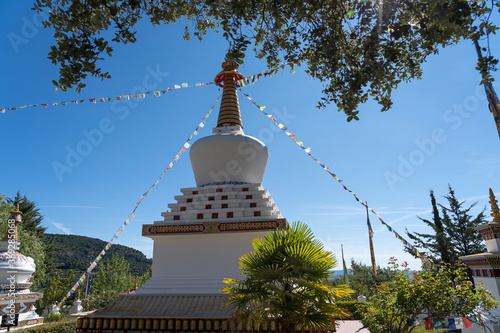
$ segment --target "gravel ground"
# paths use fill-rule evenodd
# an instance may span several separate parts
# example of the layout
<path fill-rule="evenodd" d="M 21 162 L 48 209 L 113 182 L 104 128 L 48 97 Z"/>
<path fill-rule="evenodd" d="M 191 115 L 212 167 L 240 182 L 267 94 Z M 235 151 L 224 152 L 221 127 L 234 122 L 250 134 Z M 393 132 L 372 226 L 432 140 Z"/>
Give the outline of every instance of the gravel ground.
<path fill-rule="evenodd" d="M 340 321 L 336 331 L 336 333 L 369 333 L 369 330 L 366 328 L 364 326 L 360 321 L 356 320 L 348 320 L 344 321 Z"/>

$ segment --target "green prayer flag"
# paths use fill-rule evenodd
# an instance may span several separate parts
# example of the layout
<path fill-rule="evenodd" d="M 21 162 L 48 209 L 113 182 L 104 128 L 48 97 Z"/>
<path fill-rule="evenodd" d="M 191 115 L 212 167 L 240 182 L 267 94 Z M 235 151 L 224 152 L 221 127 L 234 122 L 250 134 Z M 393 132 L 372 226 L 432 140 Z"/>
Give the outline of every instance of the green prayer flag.
<path fill-rule="evenodd" d="M 344 281 L 346 285 L 349 285 L 350 283 L 348 273 L 346 266 L 346 265 L 344 257 L 343 249 L 343 245 L 341 245 L 342 251 L 342 259 L 343 265 Z"/>
<path fill-rule="evenodd" d="M 441 319 L 437 318 L 433 318 L 432 320 L 434 328 L 435 329 L 439 329 L 443 328 L 443 327 Z"/>

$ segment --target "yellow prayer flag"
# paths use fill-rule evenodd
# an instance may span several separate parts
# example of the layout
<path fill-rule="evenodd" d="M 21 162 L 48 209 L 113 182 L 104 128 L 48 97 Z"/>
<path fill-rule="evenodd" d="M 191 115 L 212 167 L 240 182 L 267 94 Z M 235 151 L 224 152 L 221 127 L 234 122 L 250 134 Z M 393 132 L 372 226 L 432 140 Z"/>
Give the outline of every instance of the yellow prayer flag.
<path fill-rule="evenodd" d="M 277 125 L 279 126 L 278 127 L 281 129 L 285 126 L 281 123 Z"/>

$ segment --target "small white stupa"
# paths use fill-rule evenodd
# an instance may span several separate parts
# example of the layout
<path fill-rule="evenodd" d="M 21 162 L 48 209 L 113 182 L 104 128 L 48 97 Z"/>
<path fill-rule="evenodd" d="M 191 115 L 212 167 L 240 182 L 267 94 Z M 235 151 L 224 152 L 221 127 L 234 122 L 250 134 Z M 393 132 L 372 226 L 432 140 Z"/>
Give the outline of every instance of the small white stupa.
<path fill-rule="evenodd" d="M 231 309 L 224 306 L 227 296 L 220 291 L 224 286 L 222 279 L 227 278 L 243 278 L 239 269 L 239 257 L 253 250 L 252 239 L 263 237 L 271 230 L 285 227 L 286 223 L 268 191 L 261 186 L 269 156 L 268 148 L 260 140 L 244 134 L 235 81 L 242 78 L 235 63 L 223 62 L 223 70 L 215 77 L 215 83 L 224 88 L 217 125 L 213 130 L 213 135 L 200 139 L 193 144 L 190 153 L 191 162 L 197 187 L 181 188 L 182 195 L 175 197 L 176 203 L 169 204 L 170 211 L 162 212 L 163 220 L 144 225 L 142 235 L 154 239 L 152 277 L 132 295 L 124 295 L 106 307 L 80 318 L 77 324 L 78 332 L 118 332 L 138 330 L 180 332 L 205 332 L 252 331 L 251 327 L 230 327 L 228 319 L 232 316 Z M 260 332 L 276 331 L 274 321 Z"/>
<path fill-rule="evenodd" d="M 479 226 L 475 228 L 484 238 L 486 242 L 487 252 L 485 253 L 463 256 L 459 258 L 471 269 L 473 277 L 475 283 L 482 282 L 487 290 L 489 290 L 494 298 L 500 302 L 500 210 L 491 187 L 489 190 L 491 208 L 493 220 L 489 223 Z M 471 333 L 478 332 L 484 332 L 485 330 L 475 323 L 472 328 L 466 331 Z M 492 332 L 500 333 L 500 326 L 496 325 L 488 325 Z M 500 319 L 500 307 L 491 312 L 496 315 L 496 320 Z"/>
<path fill-rule="evenodd" d="M 18 252 L 20 244 L 18 238 L 17 224 L 22 223 L 21 213 L 17 204 L 15 211 L 12 212 L 8 220 L 8 228 L 3 238 L 0 242 L 0 306 L 1 322 L 0 329 L 4 329 L 10 326 L 10 330 L 17 328 L 24 328 L 42 324 L 44 319 L 36 314 L 34 304 L 36 300 L 42 298 L 43 294 L 35 292 L 30 292 L 29 288 L 32 284 L 30 281 L 31 276 L 35 271 L 35 264 L 33 259 Z"/>

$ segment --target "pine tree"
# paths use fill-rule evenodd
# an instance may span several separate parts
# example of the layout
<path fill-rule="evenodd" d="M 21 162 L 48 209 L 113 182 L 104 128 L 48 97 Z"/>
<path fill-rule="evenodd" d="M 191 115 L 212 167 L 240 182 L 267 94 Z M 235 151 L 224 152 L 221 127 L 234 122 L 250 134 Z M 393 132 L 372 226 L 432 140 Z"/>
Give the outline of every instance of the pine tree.
<path fill-rule="evenodd" d="M 22 196 L 19 191 L 18 191 L 13 199 L 11 198 L 7 199 L 6 203 L 10 203 L 15 206 L 19 203 L 19 209 L 22 213 L 22 220 L 23 222 L 21 228 L 35 232 L 39 236 L 43 235 L 46 229 L 46 228 L 41 225 L 43 220 L 43 216 L 36 207 L 36 203 L 28 199 L 26 195 Z"/>
<path fill-rule="evenodd" d="M 416 247 L 428 249 L 423 254 L 437 263 L 442 262 L 453 264 L 457 261 L 460 256 L 480 253 L 485 251 L 485 246 L 479 233 L 474 230 L 474 227 L 487 223 L 486 217 L 484 213 L 485 209 L 479 213 L 476 217 L 470 216 L 470 211 L 478 203 L 474 203 L 468 207 L 464 207 L 465 201 L 460 202 L 455 196 L 455 192 L 449 184 L 449 194 L 443 197 L 447 199 L 449 207 L 436 203 L 434 193 L 431 189 L 430 193 L 433 216 L 432 221 L 419 217 L 417 217 L 433 230 L 431 233 L 407 232 L 408 237 L 413 241 Z M 438 209 L 441 208 L 441 215 Z"/>
<path fill-rule="evenodd" d="M 13 210 L 14 206 L 11 204 L 6 202 L 7 197 L 1 194 L 0 195 L 0 223 L 8 220 L 11 211 Z M 2 237 L 5 232 L 5 230 L 1 229 L 0 230 L 0 234 Z"/>
<path fill-rule="evenodd" d="M 443 222 L 446 226 L 448 235 L 453 241 L 453 246 L 458 254 L 460 256 L 474 254 L 484 252 L 486 248 L 483 242 L 483 237 L 473 228 L 488 223 L 485 213 L 484 215 L 485 207 L 474 219 L 469 213 L 472 208 L 477 204 L 477 202 L 466 208 L 462 208 L 465 201 L 459 202 L 455 196 L 453 189 L 449 187 L 450 195 L 444 196 L 448 201 L 450 208 L 441 205 L 443 216 Z"/>

